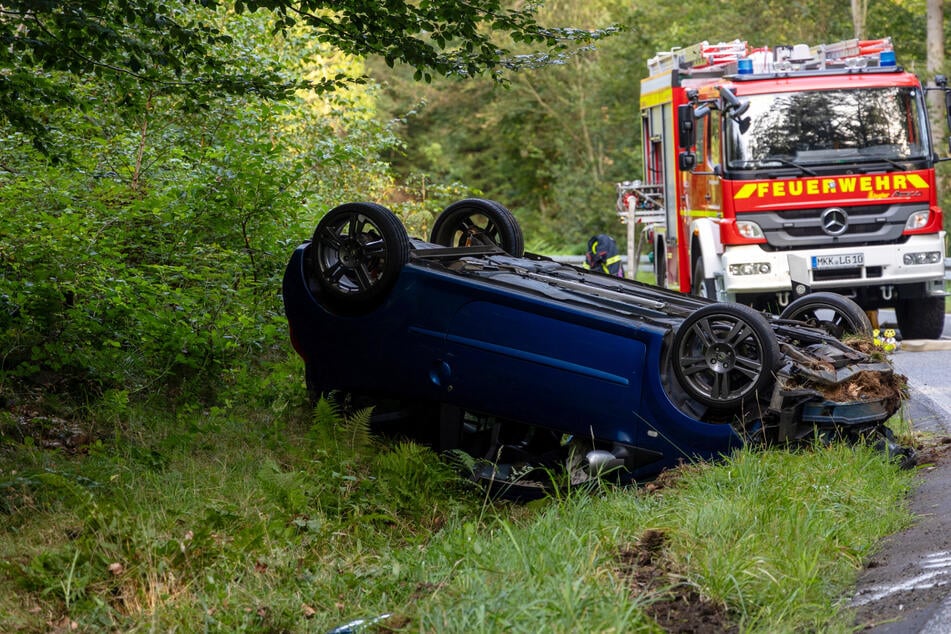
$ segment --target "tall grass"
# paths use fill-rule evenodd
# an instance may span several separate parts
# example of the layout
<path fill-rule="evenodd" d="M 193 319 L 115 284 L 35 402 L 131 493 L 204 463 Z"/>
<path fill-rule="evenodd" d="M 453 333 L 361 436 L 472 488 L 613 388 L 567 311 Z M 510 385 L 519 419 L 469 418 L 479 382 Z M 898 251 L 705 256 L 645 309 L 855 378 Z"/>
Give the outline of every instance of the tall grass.
<path fill-rule="evenodd" d="M 185 631 L 322 632 L 357 619 L 377 619 L 388 628 L 409 631 L 470 632 L 658 631 L 648 606 L 665 598 L 676 583 L 724 610 L 727 618 L 743 631 L 849 631 L 850 616 L 840 605 L 861 566 L 881 538 L 909 522 L 903 503 L 912 478 L 869 448 L 832 445 L 813 451 L 741 451 L 722 463 L 686 467 L 665 486 L 574 492 L 522 506 L 492 501 L 478 488 L 460 479 L 430 450 L 407 443 L 380 443 L 367 434 L 361 415 L 346 418 L 325 403 L 316 413 L 286 405 L 305 400 L 296 391 L 247 407 L 158 413 L 129 406 L 116 435 L 74 456 L 3 437 L 0 473 L 0 631 L 44 631 L 75 626 L 80 631 Z M 664 571 L 661 584 L 636 584 L 623 558 L 649 531 L 665 536 L 654 564 Z"/>
<path fill-rule="evenodd" d="M 710 596 L 727 604 L 744 628 L 753 631 L 822 631 L 837 623 L 849 632 L 849 623 L 834 616 L 835 597 L 843 596 L 854 581 L 855 573 L 876 546 L 876 537 L 904 528 L 909 520 L 901 501 L 909 489 L 909 480 L 873 450 L 838 445 L 801 453 L 742 451 L 721 466 L 701 470 L 695 476 L 684 478 L 677 489 L 678 503 L 666 509 L 665 524 L 672 534 L 672 555 L 691 581 Z"/>

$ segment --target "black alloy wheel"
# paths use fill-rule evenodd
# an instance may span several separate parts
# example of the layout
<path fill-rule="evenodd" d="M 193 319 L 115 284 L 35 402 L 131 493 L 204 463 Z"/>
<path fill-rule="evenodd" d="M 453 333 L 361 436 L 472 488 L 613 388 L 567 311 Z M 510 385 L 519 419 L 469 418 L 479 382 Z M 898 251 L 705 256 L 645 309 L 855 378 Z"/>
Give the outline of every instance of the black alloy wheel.
<path fill-rule="evenodd" d="M 524 238 L 520 227 L 515 217 L 506 207 L 495 201 L 484 199 L 472 198 L 458 201 L 445 208 L 434 222 L 430 239 L 432 243 L 448 247 L 497 246 L 510 255 L 521 258 L 524 254 Z"/>
<path fill-rule="evenodd" d="M 334 208 L 323 217 L 316 228 L 312 242 L 311 272 L 328 302 L 338 307 L 366 308 L 381 300 L 392 287 L 409 256 L 410 244 L 405 228 L 392 211 L 375 203 L 348 203 Z"/>
<path fill-rule="evenodd" d="M 692 398 L 709 407 L 720 410 L 739 407 L 761 396 L 766 396 L 774 381 L 774 375 L 780 360 L 779 345 L 766 318 L 752 308 L 738 304 L 714 303 L 699 309 L 686 318 L 674 335 L 672 361 L 675 374 L 682 387 Z"/>

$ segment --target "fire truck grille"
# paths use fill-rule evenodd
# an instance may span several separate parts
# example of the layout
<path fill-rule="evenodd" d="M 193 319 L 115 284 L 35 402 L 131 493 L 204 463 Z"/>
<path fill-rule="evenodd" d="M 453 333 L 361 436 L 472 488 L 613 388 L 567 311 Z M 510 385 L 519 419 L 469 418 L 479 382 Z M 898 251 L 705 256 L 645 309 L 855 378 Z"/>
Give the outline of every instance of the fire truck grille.
<path fill-rule="evenodd" d="M 927 209 L 920 204 L 882 204 L 839 208 L 833 212 L 827 207 L 793 210 L 782 210 L 737 214 L 737 219 L 757 222 L 766 236 L 768 248 L 772 250 L 784 250 L 808 248 L 831 248 L 849 245 L 897 244 L 904 241 L 902 235 L 906 222 L 913 213 Z"/>

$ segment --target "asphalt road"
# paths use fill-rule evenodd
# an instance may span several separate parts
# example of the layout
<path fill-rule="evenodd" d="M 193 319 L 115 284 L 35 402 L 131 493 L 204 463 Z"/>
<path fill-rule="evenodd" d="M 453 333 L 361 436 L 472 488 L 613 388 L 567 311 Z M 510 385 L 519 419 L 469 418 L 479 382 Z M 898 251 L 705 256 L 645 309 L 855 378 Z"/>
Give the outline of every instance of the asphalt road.
<path fill-rule="evenodd" d="M 951 315 L 946 315 L 944 334 L 940 340 L 913 340 L 903 341 L 899 350 L 892 354 L 891 358 L 896 370 L 907 377 L 911 394 L 909 404 L 909 415 L 916 429 L 947 434 L 951 433 Z M 894 320 L 894 315 L 891 311 L 881 310 L 879 316 L 880 325 Z"/>
<path fill-rule="evenodd" d="M 909 505 L 917 520 L 910 528 L 888 538 L 860 577 L 852 603 L 858 614 L 858 628 L 873 634 L 951 634 L 951 461 L 946 450 L 931 456 L 919 472 L 921 480 Z M 908 378 L 910 396 L 905 405 L 905 413 L 915 429 L 933 433 L 939 437 L 951 435 L 951 320 L 946 316 L 945 334 L 943 339 L 903 341 L 901 349 L 890 355 L 896 370 Z M 894 317 L 882 310 L 878 321 L 885 324 Z"/>

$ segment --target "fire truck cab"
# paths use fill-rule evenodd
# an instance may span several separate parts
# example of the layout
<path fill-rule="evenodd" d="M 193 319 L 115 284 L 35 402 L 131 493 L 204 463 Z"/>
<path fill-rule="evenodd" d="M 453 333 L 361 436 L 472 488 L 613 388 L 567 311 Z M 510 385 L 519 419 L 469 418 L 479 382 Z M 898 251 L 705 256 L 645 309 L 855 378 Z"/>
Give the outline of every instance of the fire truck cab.
<path fill-rule="evenodd" d="M 643 180 L 618 184 L 618 212 L 627 223 L 643 223 L 654 250 L 654 268 L 658 285 L 724 301 L 736 301 L 779 314 L 792 300 L 814 291 L 831 291 L 854 299 L 865 311 L 893 307 L 904 338 L 938 338 L 944 328 L 944 230 L 936 189 L 935 164 L 938 160 L 931 135 L 923 87 L 917 77 L 897 66 L 890 39 L 869 41 L 851 40 L 830 45 L 751 49 L 745 42 L 702 44 L 658 54 L 648 62 L 650 75 L 641 82 L 640 102 L 644 168 Z"/>

